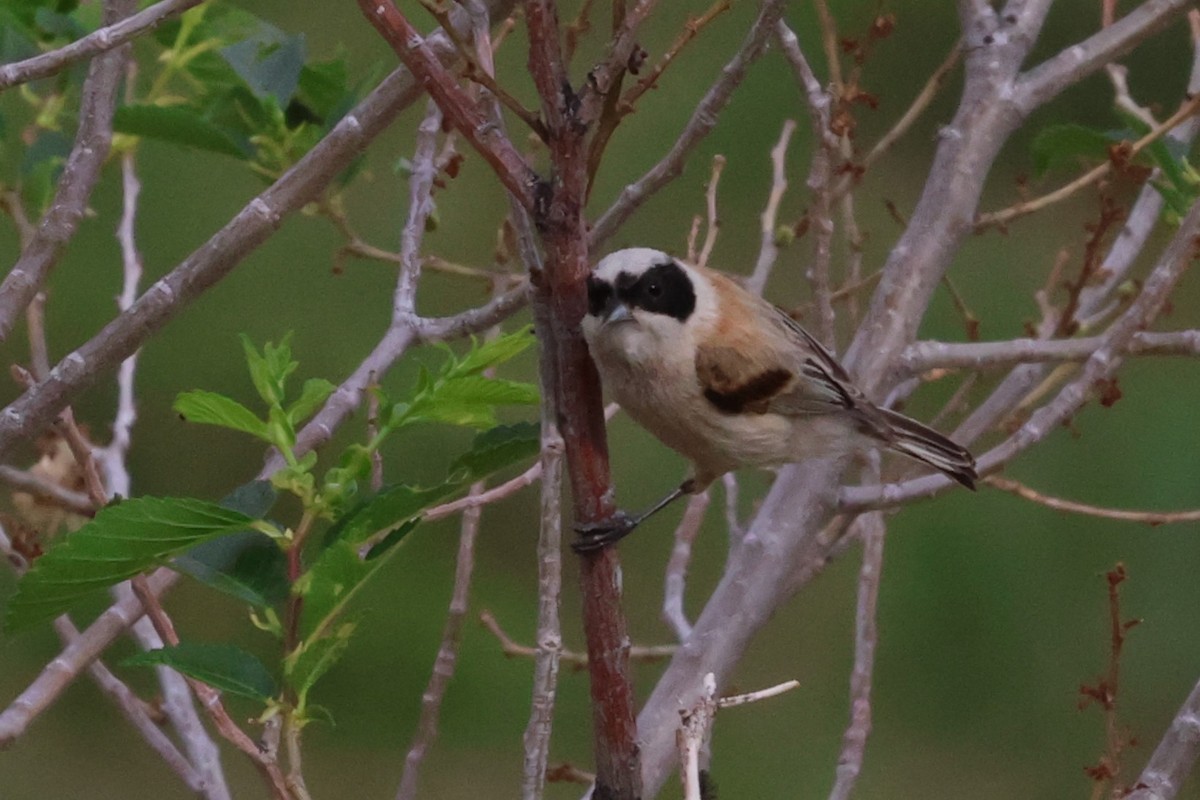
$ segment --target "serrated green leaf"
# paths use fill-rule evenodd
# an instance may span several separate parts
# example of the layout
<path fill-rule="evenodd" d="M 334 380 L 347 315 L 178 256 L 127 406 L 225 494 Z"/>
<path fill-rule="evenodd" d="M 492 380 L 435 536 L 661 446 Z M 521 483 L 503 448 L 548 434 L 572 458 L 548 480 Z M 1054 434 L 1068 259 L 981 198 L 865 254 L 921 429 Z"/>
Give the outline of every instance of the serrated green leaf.
<path fill-rule="evenodd" d="M 178 395 L 173 407 L 186 421 L 215 425 L 243 432 L 269 442 L 267 424 L 250 410 L 236 401 L 221 394 L 204 390 L 194 390 Z"/>
<path fill-rule="evenodd" d="M 356 622 L 343 622 L 327 635 L 305 642 L 285 660 L 285 679 L 298 698 L 298 705 L 303 708 L 306 704 L 308 692 L 342 657 L 357 626 Z"/>
<path fill-rule="evenodd" d="M 446 381 L 435 393 L 440 401 L 493 406 L 518 405 L 535 405 L 539 403 L 540 397 L 537 387 L 530 383 L 494 378 L 488 378 L 481 375 L 470 375 Z"/>
<path fill-rule="evenodd" d="M 326 542 L 341 541 L 355 547 L 383 531 L 397 527 L 417 517 L 426 509 L 440 502 L 461 488 L 461 482 L 447 482 L 434 487 L 422 489 L 402 484 L 393 485 L 364 500 L 331 527 L 326 537 Z"/>
<path fill-rule="evenodd" d="M 183 105 L 159 106 L 148 104 L 121 106 L 114 114 L 114 131 L 150 138 L 200 150 L 212 152 L 244 160 L 252 156 L 254 152 L 242 143 L 229 131 L 212 122 L 192 107 Z"/>
<path fill-rule="evenodd" d="M 274 679 L 258 658 L 233 645 L 196 643 L 184 641 L 173 647 L 166 647 L 141 653 L 123 661 L 126 666 L 166 666 L 224 692 L 265 702 L 277 695 L 278 689 Z"/>
<path fill-rule="evenodd" d="M 286 413 L 292 424 L 297 425 L 304 421 L 319 409 L 325 401 L 337 388 L 335 384 L 323 379 L 308 379 L 303 385 L 300 397 L 289 406 Z"/>
<path fill-rule="evenodd" d="M 107 587 L 141 572 L 206 540 L 245 529 L 255 520 L 247 515 L 207 502 L 185 498 L 147 498 L 129 499 L 105 508 L 79 530 L 52 546 L 21 579 L 7 609 L 6 627 L 10 632 L 24 629 L 69 610 L 73 604 L 93 591 Z"/>
<path fill-rule="evenodd" d="M 1109 148 L 1115 141 L 1110 134 L 1080 125 L 1071 123 L 1049 126 L 1040 131 L 1034 139 L 1031 146 L 1035 172 L 1039 177 L 1051 169 L 1063 167 L 1074 167 L 1081 158 L 1092 162 L 1107 160 Z"/>
<path fill-rule="evenodd" d="M 202 543 L 176 558 L 172 563 L 172 567 L 217 590 L 230 595 L 259 608 L 272 607 L 287 597 L 290 585 L 287 576 L 286 557 L 277 544 L 265 535 L 256 531 L 243 531 Z"/>
<path fill-rule="evenodd" d="M 540 446 L 540 430 L 538 424 L 524 422 L 512 425 L 498 426 L 477 435 L 470 450 L 457 458 L 451 469 L 452 473 L 461 470 L 473 481 L 506 467 L 532 457 L 538 453 Z"/>
<path fill-rule="evenodd" d="M 506 362 L 530 347 L 535 340 L 532 334 L 532 326 L 526 326 L 518 330 L 486 342 L 476 342 L 471 350 L 453 364 L 449 370 L 448 377 L 457 377 L 480 373 L 486 369 Z"/>
<path fill-rule="evenodd" d="M 279 406 L 284 400 L 286 378 L 298 367 L 298 363 L 291 359 L 290 340 L 292 335 L 289 331 L 278 345 L 267 342 L 261 354 L 245 334 L 239 334 L 253 383 L 261 398 L 270 406 Z"/>
<path fill-rule="evenodd" d="M 322 636 L 335 617 L 358 590 L 382 565 L 386 559 L 366 561 L 359 557 L 356 547 L 344 541 L 337 541 L 324 550 L 305 575 L 294 585 L 293 590 L 298 592 L 305 598 L 301 613 L 300 632 L 302 640 L 317 640 Z"/>

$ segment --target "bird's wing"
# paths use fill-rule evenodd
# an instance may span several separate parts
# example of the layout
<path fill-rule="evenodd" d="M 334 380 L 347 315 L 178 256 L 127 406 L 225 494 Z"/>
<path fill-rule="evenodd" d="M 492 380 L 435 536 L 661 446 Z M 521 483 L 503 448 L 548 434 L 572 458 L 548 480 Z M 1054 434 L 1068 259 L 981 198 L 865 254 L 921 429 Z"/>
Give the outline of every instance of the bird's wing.
<path fill-rule="evenodd" d="M 823 346 L 781 310 L 770 305 L 767 327 L 757 336 L 740 341 L 700 347 L 697 351 L 696 370 L 704 396 L 716 408 L 727 413 L 775 413 L 789 416 L 830 413 L 855 409 L 860 405 L 861 395 L 853 386 L 846 372 Z"/>

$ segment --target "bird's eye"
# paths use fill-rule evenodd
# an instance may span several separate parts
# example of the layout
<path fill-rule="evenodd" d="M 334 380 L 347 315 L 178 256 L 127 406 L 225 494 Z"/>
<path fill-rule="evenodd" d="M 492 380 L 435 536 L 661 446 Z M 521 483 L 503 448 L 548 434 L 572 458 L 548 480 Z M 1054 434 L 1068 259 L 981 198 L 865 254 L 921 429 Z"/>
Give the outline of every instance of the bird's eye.
<path fill-rule="evenodd" d="M 656 298 L 660 297 L 662 294 L 662 285 L 656 282 L 650 282 L 647 286 L 647 292 L 651 297 Z"/>

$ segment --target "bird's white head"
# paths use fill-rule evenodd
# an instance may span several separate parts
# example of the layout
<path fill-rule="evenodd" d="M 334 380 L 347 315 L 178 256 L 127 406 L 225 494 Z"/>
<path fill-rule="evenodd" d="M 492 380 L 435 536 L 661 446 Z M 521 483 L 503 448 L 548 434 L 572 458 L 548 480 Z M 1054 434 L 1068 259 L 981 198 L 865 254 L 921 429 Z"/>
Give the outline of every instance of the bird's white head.
<path fill-rule="evenodd" d="M 665 346 L 678 347 L 688 327 L 710 298 L 711 290 L 703 276 L 694 268 L 675 259 L 665 252 L 648 248 L 629 248 L 612 253 L 600 261 L 588 279 L 588 312 L 581 325 L 594 357 L 600 358 L 617 356 L 636 361 L 662 351 Z"/>

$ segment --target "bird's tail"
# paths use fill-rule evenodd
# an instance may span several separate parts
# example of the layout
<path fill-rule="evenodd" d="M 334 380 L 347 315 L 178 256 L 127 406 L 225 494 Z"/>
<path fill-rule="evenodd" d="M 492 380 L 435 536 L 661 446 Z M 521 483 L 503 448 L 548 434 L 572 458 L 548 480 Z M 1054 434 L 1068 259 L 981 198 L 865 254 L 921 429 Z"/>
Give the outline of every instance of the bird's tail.
<path fill-rule="evenodd" d="M 890 428 L 886 441 L 889 448 L 935 468 L 973 491 L 978 477 L 974 458 L 968 450 L 938 432 L 919 422 L 896 412 L 879 408 Z"/>

